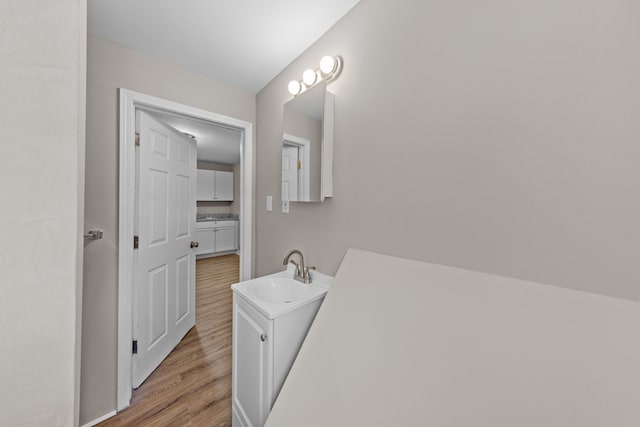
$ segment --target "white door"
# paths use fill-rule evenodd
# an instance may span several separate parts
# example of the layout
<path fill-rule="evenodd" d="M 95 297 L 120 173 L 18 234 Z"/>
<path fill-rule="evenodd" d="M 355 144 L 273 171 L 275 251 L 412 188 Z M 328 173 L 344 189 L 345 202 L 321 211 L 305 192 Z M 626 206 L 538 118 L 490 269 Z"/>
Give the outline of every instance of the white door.
<path fill-rule="evenodd" d="M 196 143 L 189 138 L 162 124 L 143 112 L 137 111 L 136 122 L 140 137 L 140 146 L 137 150 L 136 234 L 139 238 L 138 249 L 134 251 L 133 339 L 137 342 L 137 354 L 133 354 L 132 373 L 133 388 L 137 388 L 172 350 L 195 324 L 195 249 L 190 247 L 195 234 L 196 206 Z"/>
<path fill-rule="evenodd" d="M 298 170 L 299 166 L 299 151 L 298 147 L 287 145 L 283 145 L 282 158 L 282 187 L 281 194 L 282 200 L 297 201 L 299 200 L 298 189 L 298 178 L 299 174 Z"/>

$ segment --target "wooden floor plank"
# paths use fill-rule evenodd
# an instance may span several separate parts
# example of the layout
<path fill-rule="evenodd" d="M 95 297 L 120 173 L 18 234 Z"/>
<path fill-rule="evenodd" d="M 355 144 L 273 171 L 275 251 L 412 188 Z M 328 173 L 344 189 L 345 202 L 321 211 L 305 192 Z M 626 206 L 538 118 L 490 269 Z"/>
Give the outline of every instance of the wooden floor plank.
<path fill-rule="evenodd" d="M 239 258 L 236 254 L 198 260 L 196 267 L 196 326 L 190 331 L 173 351 L 138 389 L 133 391 L 130 407 L 98 425 L 99 427 L 144 426 L 207 426 L 224 427 L 231 426 L 231 392 L 232 292 L 229 285 L 237 282 L 239 277 Z"/>

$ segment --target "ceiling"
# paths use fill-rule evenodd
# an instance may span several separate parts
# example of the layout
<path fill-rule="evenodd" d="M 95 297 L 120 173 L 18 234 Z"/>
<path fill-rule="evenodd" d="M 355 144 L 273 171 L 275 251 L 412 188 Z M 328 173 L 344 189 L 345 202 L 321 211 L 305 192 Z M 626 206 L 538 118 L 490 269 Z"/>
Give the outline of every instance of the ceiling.
<path fill-rule="evenodd" d="M 197 144 L 197 157 L 199 161 L 204 161 L 228 164 L 235 164 L 240 162 L 240 148 L 242 139 L 242 133 L 239 129 L 225 127 L 214 123 L 198 120 L 174 114 L 158 111 L 147 111 L 155 118 L 182 133 L 188 133 L 195 137 Z"/>
<path fill-rule="evenodd" d="M 107 0 L 88 0 L 88 32 L 135 50 L 165 59 L 175 64 L 215 80 L 256 93 L 312 44 L 360 0 Z M 334 56 L 340 52 L 326 52 Z"/>

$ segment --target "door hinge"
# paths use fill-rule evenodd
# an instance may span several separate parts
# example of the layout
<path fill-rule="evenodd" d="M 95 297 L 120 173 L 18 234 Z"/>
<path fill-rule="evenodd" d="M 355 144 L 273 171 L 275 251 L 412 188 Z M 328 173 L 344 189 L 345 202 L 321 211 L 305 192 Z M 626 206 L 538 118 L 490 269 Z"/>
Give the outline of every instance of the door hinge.
<path fill-rule="evenodd" d="M 301 161 L 298 160 L 297 165 L 297 169 L 300 170 L 301 168 Z"/>
<path fill-rule="evenodd" d="M 135 146 L 140 146 L 140 134 L 141 133 L 137 132 L 135 134 Z"/>
<path fill-rule="evenodd" d="M 133 241 L 133 247 L 134 249 L 138 249 L 139 247 L 139 236 L 134 236 Z"/>
<path fill-rule="evenodd" d="M 133 340 L 132 343 L 132 354 L 137 354 L 138 352 L 138 342 L 137 340 Z"/>

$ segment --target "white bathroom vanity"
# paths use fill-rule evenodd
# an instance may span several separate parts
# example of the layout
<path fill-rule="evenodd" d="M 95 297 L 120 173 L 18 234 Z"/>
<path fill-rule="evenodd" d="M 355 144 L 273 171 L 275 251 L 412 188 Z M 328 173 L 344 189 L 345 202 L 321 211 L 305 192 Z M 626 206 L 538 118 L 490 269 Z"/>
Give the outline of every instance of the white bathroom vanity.
<path fill-rule="evenodd" d="M 233 295 L 232 397 L 233 427 L 262 427 L 284 382 L 331 283 L 333 278 L 316 272 L 312 273 L 312 284 L 303 284 L 293 279 L 294 268 L 291 267 L 286 271 L 232 285 Z"/>

